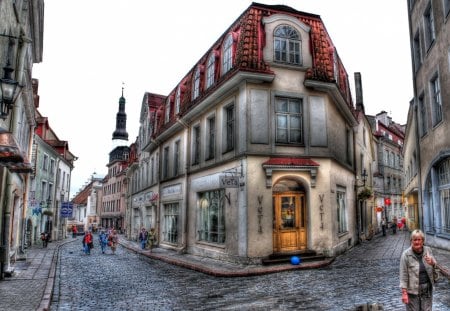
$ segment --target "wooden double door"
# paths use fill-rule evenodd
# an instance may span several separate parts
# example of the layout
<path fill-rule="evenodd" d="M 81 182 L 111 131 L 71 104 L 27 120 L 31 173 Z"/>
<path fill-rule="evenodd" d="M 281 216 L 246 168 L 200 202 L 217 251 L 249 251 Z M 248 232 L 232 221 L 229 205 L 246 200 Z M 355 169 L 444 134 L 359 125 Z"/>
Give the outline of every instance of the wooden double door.
<path fill-rule="evenodd" d="M 279 253 L 303 250 L 307 249 L 307 229 L 305 195 L 301 192 L 289 192 L 285 193 L 278 193 L 273 195 L 273 213 L 274 217 L 273 222 L 273 237 L 274 253 Z"/>

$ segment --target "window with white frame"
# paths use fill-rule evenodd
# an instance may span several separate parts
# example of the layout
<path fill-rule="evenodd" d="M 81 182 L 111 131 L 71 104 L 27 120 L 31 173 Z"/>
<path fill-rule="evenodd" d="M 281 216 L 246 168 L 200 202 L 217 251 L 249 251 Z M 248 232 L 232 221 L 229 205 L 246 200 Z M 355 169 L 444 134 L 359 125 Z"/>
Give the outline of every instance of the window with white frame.
<path fill-rule="evenodd" d="M 221 74 L 223 75 L 229 71 L 232 67 L 232 58 L 233 38 L 231 34 L 229 34 L 225 40 L 223 47 L 222 58 L 223 56 L 222 63 L 222 72 Z"/>
<path fill-rule="evenodd" d="M 47 196 L 48 203 L 50 203 L 51 205 L 51 200 L 53 200 L 53 195 L 52 197 L 53 191 L 53 183 L 49 183 L 48 186 L 48 198 Z"/>
<path fill-rule="evenodd" d="M 176 91 L 175 100 L 175 114 L 178 114 L 180 111 L 181 95 L 181 91 L 180 86 L 179 86 Z"/>
<path fill-rule="evenodd" d="M 168 204 L 164 204 L 163 229 L 163 241 L 173 244 L 178 244 L 178 231 L 179 209 L 179 203 L 170 203 Z"/>
<path fill-rule="evenodd" d="M 338 229 L 338 233 L 343 233 L 348 231 L 347 216 L 346 198 L 346 194 L 344 189 L 339 189 L 336 191 L 337 203 L 337 217 Z"/>
<path fill-rule="evenodd" d="M 55 170 L 55 159 L 50 159 L 50 163 L 49 172 L 50 174 L 54 174 Z"/>
<path fill-rule="evenodd" d="M 433 11 L 430 3 L 424 14 L 425 32 L 425 40 L 427 49 L 429 49 L 435 39 L 435 29 Z"/>
<path fill-rule="evenodd" d="M 202 192 L 198 194 L 199 199 L 198 226 L 198 237 L 199 241 L 221 244 L 225 243 L 226 232 L 225 231 L 225 193 L 224 189 Z"/>
<path fill-rule="evenodd" d="M 234 104 L 232 104 L 225 107 L 225 153 L 234 149 L 235 140 L 234 135 L 235 137 L 235 113 Z"/>
<path fill-rule="evenodd" d="M 433 114 L 434 118 L 433 119 L 434 123 L 433 124 L 435 125 L 441 121 L 442 121 L 442 108 L 441 93 L 440 89 L 439 76 L 436 74 L 430 82 L 431 100 L 432 100 Z"/>
<path fill-rule="evenodd" d="M 165 123 L 169 122 L 170 118 L 170 97 L 168 97 L 166 101 L 165 108 Z"/>
<path fill-rule="evenodd" d="M 216 53 L 212 52 L 208 59 L 207 63 L 206 78 L 206 88 L 208 88 L 214 84 L 215 70 L 215 54 Z"/>
<path fill-rule="evenodd" d="M 276 142 L 284 144 L 303 144 L 303 113 L 302 100 L 300 99 L 281 97 L 276 97 L 275 100 L 276 126 Z"/>
<path fill-rule="evenodd" d="M 200 69 L 201 68 L 197 67 L 194 73 L 194 77 L 192 97 L 193 100 L 197 98 L 200 94 Z"/>
<path fill-rule="evenodd" d="M 49 156 L 46 154 L 44 154 L 43 157 L 42 168 L 44 171 L 48 171 L 49 160 Z"/>
<path fill-rule="evenodd" d="M 47 202 L 46 201 L 48 197 L 47 181 L 46 183 L 46 181 L 41 181 L 41 201 L 43 202 Z M 45 204 L 47 203 L 43 203 Z"/>
<path fill-rule="evenodd" d="M 298 65 L 302 65 L 301 54 L 301 39 L 299 34 L 293 27 L 286 25 L 280 25 L 275 29 L 274 34 L 274 61 L 284 63 Z"/>

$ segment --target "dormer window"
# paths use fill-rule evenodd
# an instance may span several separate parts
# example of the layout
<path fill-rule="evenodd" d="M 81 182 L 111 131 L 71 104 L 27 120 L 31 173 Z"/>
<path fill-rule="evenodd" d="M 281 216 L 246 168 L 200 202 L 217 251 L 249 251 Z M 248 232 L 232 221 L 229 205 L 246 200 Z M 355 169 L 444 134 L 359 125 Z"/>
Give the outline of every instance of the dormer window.
<path fill-rule="evenodd" d="M 194 79 L 193 85 L 192 98 L 193 100 L 197 98 L 200 94 L 200 69 L 201 68 L 197 67 L 194 73 Z"/>
<path fill-rule="evenodd" d="M 207 62 L 206 81 L 206 88 L 208 88 L 214 84 L 215 66 L 215 55 L 213 51 L 209 57 Z"/>
<path fill-rule="evenodd" d="M 300 65 L 302 64 L 301 57 L 301 39 L 298 32 L 290 26 L 286 25 L 281 25 L 275 29 L 274 34 L 274 61 L 289 64 Z"/>
<path fill-rule="evenodd" d="M 229 71 L 232 67 L 232 55 L 233 39 L 231 34 L 229 34 L 224 42 L 223 51 L 222 58 L 223 56 L 222 63 L 222 75 L 223 75 Z"/>
<path fill-rule="evenodd" d="M 167 98 L 165 108 L 165 123 L 168 123 L 170 118 L 170 98 Z"/>
<path fill-rule="evenodd" d="M 181 93 L 180 87 L 178 87 L 176 92 L 175 101 L 175 114 L 178 114 L 180 111 Z"/>

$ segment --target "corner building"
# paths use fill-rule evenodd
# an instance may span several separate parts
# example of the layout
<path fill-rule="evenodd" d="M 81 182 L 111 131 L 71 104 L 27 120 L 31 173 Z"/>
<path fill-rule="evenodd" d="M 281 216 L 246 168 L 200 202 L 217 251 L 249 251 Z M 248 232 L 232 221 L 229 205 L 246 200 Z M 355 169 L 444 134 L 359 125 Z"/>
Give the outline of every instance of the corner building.
<path fill-rule="evenodd" d="M 264 258 L 275 253 L 289 253 L 311 250 L 331 256 L 344 252 L 358 241 L 356 217 L 354 130 L 358 124 L 350 92 L 347 73 L 320 17 L 281 5 L 274 6 L 252 3 L 199 60 L 168 96 L 148 93 L 144 95 L 137 149 L 140 155 L 139 168 L 133 168 L 130 200 L 134 205 L 129 208 L 132 222 L 151 223 L 157 230 L 159 246 L 202 256 L 245 263 L 259 263 Z M 138 220 L 142 214 L 147 216 L 147 221 Z"/>

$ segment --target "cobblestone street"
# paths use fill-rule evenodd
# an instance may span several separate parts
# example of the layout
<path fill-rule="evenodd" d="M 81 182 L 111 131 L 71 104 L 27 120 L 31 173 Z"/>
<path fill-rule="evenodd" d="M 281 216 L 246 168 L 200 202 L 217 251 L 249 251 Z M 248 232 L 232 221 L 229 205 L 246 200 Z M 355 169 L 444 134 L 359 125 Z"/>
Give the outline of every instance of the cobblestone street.
<path fill-rule="evenodd" d="M 298 270 L 248 277 L 215 277 L 149 258 L 120 246 L 114 256 L 110 252 L 102 254 L 97 244 L 91 255 L 85 255 L 81 250 L 80 238 L 61 247 L 56 274 L 51 310 L 297 310 L 353 310 L 359 305 L 377 303 L 382 304 L 385 310 L 403 310 L 398 283 L 399 258 L 402 250 L 408 246 L 408 239 L 401 237 L 406 233 L 401 233 L 396 236 L 380 237 L 359 246 L 339 257 L 329 267 L 318 269 Z M 434 310 L 450 310 L 450 285 L 445 279 L 438 283 L 434 296 Z M 448 253 L 435 255 L 444 257 L 448 265 Z"/>

